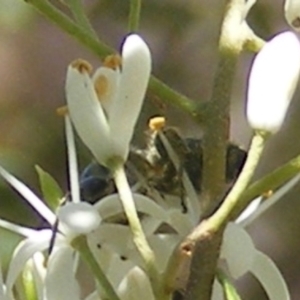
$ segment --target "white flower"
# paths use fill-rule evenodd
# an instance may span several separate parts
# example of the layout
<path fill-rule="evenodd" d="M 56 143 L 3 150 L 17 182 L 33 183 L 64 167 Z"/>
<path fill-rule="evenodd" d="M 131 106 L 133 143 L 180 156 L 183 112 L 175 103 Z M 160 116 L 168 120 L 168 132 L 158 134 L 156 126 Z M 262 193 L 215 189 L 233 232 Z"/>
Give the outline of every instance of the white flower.
<path fill-rule="evenodd" d="M 72 121 L 75 127 L 77 132 L 82 140 L 90 150 L 99 163 L 107 166 L 110 160 L 116 158 L 120 159 L 124 162 L 127 158 L 130 143 L 136 122 L 140 112 L 148 82 L 151 70 L 151 58 L 149 49 L 145 42 L 137 34 L 132 34 L 127 37 L 123 45 L 121 63 L 114 57 L 112 67 L 111 58 L 104 66 L 98 69 L 91 79 L 89 73 L 90 68 L 86 62 L 82 61 L 76 61 L 69 66 L 67 74 L 66 85 L 66 95 L 68 107 Z"/>
<path fill-rule="evenodd" d="M 300 30 L 300 4 L 299 0 L 286 0 L 285 3 L 284 9 L 285 15 L 285 17 L 287 21 L 291 27 L 298 31 Z"/>
<path fill-rule="evenodd" d="M 148 277 L 146 275 L 141 268 L 135 266 L 130 269 L 122 279 L 120 283 L 117 288 L 117 293 L 121 300 L 138 300 L 142 299 L 147 300 L 155 300 Z M 85 300 L 100 300 L 105 298 L 99 297 L 98 293 L 95 291 L 89 295 Z"/>
<path fill-rule="evenodd" d="M 271 300 L 286 300 L 290 299 L 286 284 L 279 270 L 271 259 L 256 249 L 249 234 L 243 229 L 243 225 L 247 224 L 246 221 L 251 216 L 260 214 L 260 209 L 259 205 L 262 199 L 255 199 L 240 216 L 239 221 L 244 223 L 238 224 L 230 223 L 225 230 L 220 259 L 228 266 L 223 270 L 235 278 L 237 278 L 250 271 L 258 280 L 261 283 Z M 187 195 L 186 202 L 188 209 L 184 214 L 181 207 L 176 205 L 173 199 L 159 199 L 159 194 L 155 198 L 161 206 L 161 209 L 152 209 L 148 223 L 142 223 L 149 242 L 153 249 L 158 259 L 157 263 L 161 273 L 165 270 L 167 262 L 176 246 L 193 230 L 198 223 L 201 217 L 201 211 L 192 185 L 184 171 L 183 178 L 183 183 L 185 191 Z M 122 255 L 130 260 L 134 257 L 134 252 L 129 252 L 132 247 L 125 238 L 125 242 L 117 239 L 121 236 L 124 238 L 127 234 L 120 232 L 114 236 L 113 229 L 107 230 L 103 228 L 102 234 L 97 234 L 99 242 L 101 239 L 113 241 L 116 252 L 120 251 Z M 299 181 L 300 175 L 284 186 L 264 203 L 261 206 L 263 210 L 278 201 L 277 193 L 282 198 L 284 192 L 288 192 L 295 183 Z M 166 138 L 161 134 L 161 139 L 174 165 L 178 167 L 179 160 L 174 150 Z M 213 299 L 218 300 L 223 299 L 219 283 L 215 281 L 214 286 Z M 149 200 L 140 198 L 137 202 L 138 211 L 146 213 L 150 208 L 140 208 Z M 156 231 L 163 224 L 167 224 L 173 231 L 166 231 L 160 234 Z M 107 198 L 107 203 L 102 203 L 102 211 L 112 215 L 112 210 L 108 208 L 109 203 Z M 179 287 L 184 288 L 184 279 L 179 276 L 176 283 Z M 142 268 L 144 266 L 136 259 L 131 260 Z M 154 225 L 150 223 L 153 220 L 160 221 Z M 112 247 L 108 241 L 107 247 Z M 117 267 L 112 275 L 117 273 Z M 125 276 L 129 273 L 124 270 Z M 133 268 L 129 265 L 128 269 Z"/>
<path fill-rule="evenodd" d="M 289 300 L 290 298 L 286 284 L 280 272 L 273 261 L 266 255 L 256 249 L 250 236 L 241 225 L 233 223 L 229 223 L 224 233 L 223 241 L 221 252 L 221 259 L 224 259 L 230 274 L 234 279 L 237 279 L 248 272 L 252 273 L 262 285 L 269 299 L 274 300 Z"/>
<path fill-rule="evenodd" d="M 147 300 L 155 300 L 155 298 L 152 292 L 151 286 L 148 278 L 144 272 L 138 267 L 133 267 L 130 271 L 124 279 L 123 279 L 118 288 L 118 293 L 121 299 L 124 300 L 138 300 L 142 299 Z"/>
<path fill-rule="evenodd" d="M 247 118 L 250 125 L 254 130 L 275 134 L 281 127 L 285 119 L 286 113 L 292 98 L 298 81 L 300 69 L 300 43 L 298 37 L 293 33 L 288 31 L 279 34 L 267 42 L 255 58 L 250 73 L 248 85 Z"/>
<path fill-rule="evenodd" d="M 87 203 L 75 202 L 76 198 L 76 194 L 79 195 L 79 183 L 71 182 L 74 190 L 78 189 L 78 192 L 72 194 L 72 198 L 73 202 L 68 203 L 59 209 L 58 214 L 58 218 L 59 222 L 58 231 L 55 235 L 55 240 L 53 249 L 48 259 L 43 255 L 43 262 L 38 263 L 40 272 L 40 280 L 37 283 L 37 290 L 43 300 L 41 295 L 45 296 L 47 300 L 54 300 L 59 299 L 64 300 L 75 299 L 80 299 L 79 286 L 74 274 L 75 263 L 74 259 L 75 251 L 71 248 L 70 243 L 76 236 L 88 233 L 97 228 L 100 222 L 100 217 L 96 209 L 91 205 Z M 32 258 L 37 254 L 49 249 L 53 236 L 53 229 L 35 230 L 19 226 L 0 219 L 0 226 L 26 237 L 16 248 L 9 266 L 7 277 L 5 283 L 6 288 L 5 294 L 8 299 L 13 299 L 12 290 L 17 278 L 22 271 L 27 261 Z M 0 174 L 39 214 L 44 219 L 53 227 L 56 221 L 56 216 L 29 188 L 0 166 Z M 72 145 L 68 138 L 68 145 L 70 164 L 76 164 L 74 153 L 74 140 Z M 71 126 L 68 118 L 66 118 L 67 128 L 66 127 L 67 135 L 70 135 Z M 47 259 L 47 268 L 43 271 L 42 265 Z M 71 165 L 70 172 L 74 172 L 77 168 Z M 77 177 L 73 174 L 72 178 Z"/>

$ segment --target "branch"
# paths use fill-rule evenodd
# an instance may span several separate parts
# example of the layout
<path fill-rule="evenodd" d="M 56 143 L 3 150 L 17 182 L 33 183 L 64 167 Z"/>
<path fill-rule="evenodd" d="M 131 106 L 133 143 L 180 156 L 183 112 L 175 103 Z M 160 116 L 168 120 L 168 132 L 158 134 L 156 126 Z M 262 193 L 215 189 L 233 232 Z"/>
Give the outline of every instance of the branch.
<path fill-rule="evenodd" d="M 211 99 L 206 108 L 205 123 L 205 133 L 203 139 L 203 170 L 198 170 L 203 173 L 201 202 L 204 215 L 213 207 L 224 189 L 226 160 L 225 162 L 227 142 L 229 137 L 230 115 L 229 116 L 231 92 L 238 57 L 249 40 L 254 41 L 252 31 L 248 30 L 248 26 L 245 20 L 245 0 L 227 0 L 223 22 L 219 42 L 219 62 L 215 76 L 213 89 Z M 193 254 L 190 272 L 186 291 L 185 300 L 201 299 L 208 300 L 211 298 L 212 290 L 212 286 L 215 276 L 217 263 L 223 232 L 229 217 L 219 219 L 222 221 L 215 222 L 220 216 L 217 215 L 201 222 L 199 226 L 191 233 L 181 245 L 179 250 L 183 252 L 187 249 Z M 231 203 L 229 211 L 233 210 L 244 187 L 246 187 L 252 174 L 248 174 L 248 178 L 238 189 L 235 200 Z"/>
<path fill-rule="evenodd" d="M 261 195 L 271 190 L 272 191 L 277 189 L 286 183 L 294 177 L 300 173 L 300 155 L 299 155 L 284 165 L 278 168 L 271 173 L 259 180 L 250 185 L 246 191 L 242 194 L 238 203 L 234 208 L 229 216 L 231 220 L 236 219 L 245 208 L 250 204 L 252 200 Z"/>
<path fill-rule="evenodd" d="M 219 208 L 215 213 L 209 220 L 211 230 L 216 231 L 220 228 L 225 226 L 230 219 L 230 215 L 234 209 L 240 201 L 240 197 L 246 189 L 252 177 L 257 166 L 268 137 L 268 135 L 264 134 L 256 133 L 252 140 L 247 159 L 243 168 L 236 182 L 223 202 Z"/>
<path fill-rule="evenodd" d="M 97 40 L 98 40 L 98 37 L 85 13 L 82 0 L 66 0 L 67 3 L 78 25 L 84 30 Z"/>
<path fill-rule="evenodd" d="M 205 132 L 203 138 L 203 171 L 202 188 L 204 196 L 201 202 L 204 212 L 209 211 L 211 207 L 214 207 L 218 197 L 224 189 L 225 177 L 225 161 L 227 141 L 229 137 L 230 115 L 230 103 L 232 87 L 238 57 L 243 47 L 244 38 L 243 34 L 243 12 L 245 1 L 239 0 L 229 0 L 225 9 L 225 15 L 221 30 L 219 42 L 219 61 L 215 76 L 212 94 L 210 101 L 207 108 L 207 114 L 205 117 Z"/>

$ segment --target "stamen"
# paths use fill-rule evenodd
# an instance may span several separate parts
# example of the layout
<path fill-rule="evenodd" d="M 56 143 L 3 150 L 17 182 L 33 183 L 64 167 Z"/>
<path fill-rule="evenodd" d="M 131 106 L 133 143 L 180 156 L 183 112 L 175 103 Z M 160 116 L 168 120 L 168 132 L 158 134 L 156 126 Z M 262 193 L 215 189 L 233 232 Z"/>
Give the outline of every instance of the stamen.
<path fill-rule="evenodd" d="M 68 113 L 68 107 L 66 106 L 60 106 L 62 107 L 58 107 L 56 110 L 56 114 L 61 117 L 63 117 L 67 115 L 68 115 L 69 111 Z"/>
<path fill-rule="evenodd" d="M 92 71 L 92 66 L 86 61 L 82 59 L 76 59 L 78 60 L 74 60 L 71 64 L 72 67 L 77 69 L 80 73 L 89 73 L 89 75 Z"/>
<path fill-rule="evenodd" d="M 115 70 L 121 68 L 122 64 L 122 60 L 120 55 L 114 54 L 115 55 L 110 55 L 105 58 L 103 63 L 103 67 L 104 66 L 111 69 Z"/>
<path fill-rule="evenodd" d="M 148 126 L 150 130 L 155 131 L 159 131 L 164 128 L 166 124 L 166 120 L 165 117 L 160 116 L 158 117 L 154 117 L 149 120 L 149 122 Z"/>
<path fill-rule="evenodd" d="M 108 78 L 103 75 L 101 75 L 97 77 L 94 82 L 94 87 L 99 100 L 103 97 L 108 94 L 109 88 L 109 83 Z"/>
<path fill-rule="evenodd" d="M 273 190 L 269 190 L 267 191 L 262 194 L 263 198 L 267 199 L 271 197 L 274 193 L 274 191 Z"/>

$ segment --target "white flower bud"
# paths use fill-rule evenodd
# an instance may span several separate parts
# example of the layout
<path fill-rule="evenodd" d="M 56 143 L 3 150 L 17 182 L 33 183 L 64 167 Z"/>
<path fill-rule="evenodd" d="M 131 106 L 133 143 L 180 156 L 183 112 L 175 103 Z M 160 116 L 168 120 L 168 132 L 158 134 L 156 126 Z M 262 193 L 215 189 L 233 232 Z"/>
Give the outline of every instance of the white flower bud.
<path fill-rule="evenodd" d="M 294 29 L 298 31 L 300 31 L 300 1 L 298 0 L 286 0 L 285 3 L 284 11 L 285 13 L 285 17 L 289 25 Z"/>
<path fill-rule="evenodd" d="M 247 117 L 250 125 L 254 130 L 263 131 L 274 134 L 281 128 L 289 105 L 297 85 L 300 69 L 300 43 L 296 35 L 291 32 L 284 32 L 277 35 L 264 45 L 264 46 L 255 58 L 252 67 L 249 78 L 248 87 Z"/>

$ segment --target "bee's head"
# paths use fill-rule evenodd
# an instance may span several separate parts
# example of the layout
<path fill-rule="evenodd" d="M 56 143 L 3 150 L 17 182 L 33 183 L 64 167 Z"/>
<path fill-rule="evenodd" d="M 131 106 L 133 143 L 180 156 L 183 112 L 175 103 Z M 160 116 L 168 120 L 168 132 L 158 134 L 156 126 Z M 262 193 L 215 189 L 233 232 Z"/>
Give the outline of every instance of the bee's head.
<path fill-rule="evenodd" d="M 81 199 L 90 203 L 94 203 L 103 197 L 115 192 L 115 188 L 114 184 L 110 170 L 96 162 L 92 162 L 85 168 L 80 176 L 80 189 Z"/>

